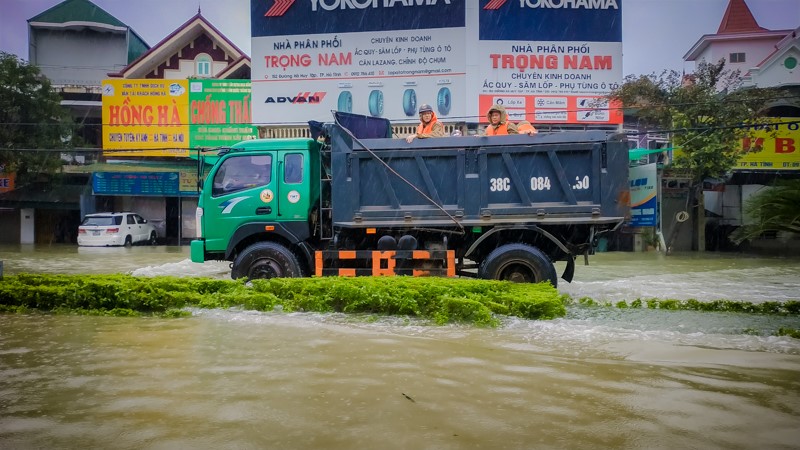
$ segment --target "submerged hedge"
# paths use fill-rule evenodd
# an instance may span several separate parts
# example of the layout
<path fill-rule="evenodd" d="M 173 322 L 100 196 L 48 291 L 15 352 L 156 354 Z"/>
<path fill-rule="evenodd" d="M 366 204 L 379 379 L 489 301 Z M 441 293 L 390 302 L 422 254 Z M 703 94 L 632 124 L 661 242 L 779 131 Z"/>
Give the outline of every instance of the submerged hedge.
<path fill-rule="evenodd" d="M 297 311 L 366 313 L 411 316 L 431 320 L 438 324 L 462 322 L 493 326 L 498 324 L 497 314 L 533 319 L 552 319 L 566 315 L 564 302 L 557 290 L 548 284 L 522 284 L 494 281 L 463 279 L 398 277 L 380 278 L 367 277 L 345 278 L 332 277 L 255 280 L 251 283 L 220 279 L 164 277 L 143 278 L 126 275 L 68 275 L 20 274 L 6 277 L 0 285 L 0 311 L 24 311 L 28 309 L 47 311 L 67 311 L 94 314 L 123 315 L 153 314 L 178 316 L 188 314 L 180 309 L 187 307 L 214 308 L 239 307 L 252 310 L 269 311 L 280 309 L 285 312 Z"/>
<path fill-rule="evenodd" d="M 586 296 L 576 301 L 570 298 L 565 298 L 566 304 L 578 304 L 584 306 L 591 306 L 614 307 L 621 309 L 633 309 L 642 308 L 666 310 L 683 310 L 713 312 L 727 312 L 761 314 L 780 315 L 800 315 L 800 301 L 793 300 L 755 303 L 745 301 L 725 300 L 699 301 L 695 299 L 680 300 L 674 299 L 637 299 L 631 302 L 621 301 L 615 303 L 607 302 L 599 302 Z"/>

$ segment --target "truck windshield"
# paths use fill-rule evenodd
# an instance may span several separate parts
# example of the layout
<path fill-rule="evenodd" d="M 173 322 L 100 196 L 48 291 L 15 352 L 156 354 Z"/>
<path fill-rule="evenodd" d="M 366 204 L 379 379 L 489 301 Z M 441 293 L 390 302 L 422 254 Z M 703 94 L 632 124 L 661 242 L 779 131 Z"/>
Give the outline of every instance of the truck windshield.
<path fill-rule="evenodd" d="M 272 159 L 271 155 L 254 156 L 238 155 L 234 155 L 223 161 L 223 162 L 216 173 L 213 182 L 212 195 L 222 195 L 246 189 L 267 185 L 271 180 L 271 175 Z"/>

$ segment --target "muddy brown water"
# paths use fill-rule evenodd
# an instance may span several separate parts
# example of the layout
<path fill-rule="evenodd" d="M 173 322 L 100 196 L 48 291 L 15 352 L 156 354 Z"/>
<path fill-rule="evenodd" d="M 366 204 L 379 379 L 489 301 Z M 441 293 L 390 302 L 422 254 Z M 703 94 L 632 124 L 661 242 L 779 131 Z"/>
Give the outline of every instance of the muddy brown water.
<path fill-rule="evenodd" d="M 436 327 L 409 318 L 226 310 L 193 310 L 192 318 L 172 319 L 23 315 L 0 315 L 0 448 L 181 448 L 380 449 L 679 448 L 800 448 L 800 341 L 771 335 L 777 327 L 800 327 L 796 318 L 731 314 L 572 307 L 566 318 L 550 321 L 507 319 L 494 330 L 458 325 Z M 800 299 L 800 260 L 722 255 L 674 255 L 607 253 L 591 257 L 591 266 L 577 266 L 575 283 L 559 285 L 561 292 L 613 301 L 649 297 L 781 301 Z M 134 247 L 130 249 L 78 249 L 71 246 L 40 248 L 0 247 L 5 275 L 23 272 L 160 274 L 227 277 L 226 264 L 192 264 L 186 247 Z"/>

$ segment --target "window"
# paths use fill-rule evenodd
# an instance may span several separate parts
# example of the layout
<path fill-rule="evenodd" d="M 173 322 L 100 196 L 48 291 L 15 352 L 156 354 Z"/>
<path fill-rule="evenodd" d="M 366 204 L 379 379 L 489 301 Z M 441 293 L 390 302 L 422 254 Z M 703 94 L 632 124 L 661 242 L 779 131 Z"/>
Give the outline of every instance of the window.
<path fill-rule="evenodd" d="M 284 159 L 285 166 L 284 175 L 284 183 L 301 183 L 303 180 L 303 154 L 287 154 Z"/>
<path fill-rule="evenodd" d="M 746 62 L 745 57 L 745 53 L 730 53 L 729 58 L 729 62 L 732 63 L 742 63 Z"/>
<path fill-rule="evenodd" d="M 130 225 L 136 224 L 136 222 L 133 215 L 127 215 L 126 218 L 126 223 Z"/>
<path fill-rule="evenodd" d="M 195 70 L 197 76 L 204 77 L 211 77 L 211 58 L 207 55 L 203 54 L 197 56 L 195 60 L 196 67 Z"/>
<path fill-rule="evenodd" d="M 271 155 L 263 156 L 236 156 L 226 159 L 219 168 L 214 177 L 212 191 L 212 195 L 216 196 L 251 188 L 268 185 L 271 180 Z"/>

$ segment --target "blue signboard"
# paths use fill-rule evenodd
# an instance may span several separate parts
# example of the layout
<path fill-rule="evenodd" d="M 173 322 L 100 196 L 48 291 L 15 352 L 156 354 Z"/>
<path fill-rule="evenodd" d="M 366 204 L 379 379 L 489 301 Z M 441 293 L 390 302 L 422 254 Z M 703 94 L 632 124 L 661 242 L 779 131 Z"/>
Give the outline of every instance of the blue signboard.
<path fill-rule="evenodd" d="M 631 217 L 630 226 L 635 227 L 656 226 L 657 210 L 657 191 L 656 187 L 657 177 L 657 164 L 654 163 L 645 165 L 630 167 L 629 172 L 630 193 L 631 205 Z"/>
<path fill-rule="evenodd" d="M 174 196 L 197 195 L 197 191 L 187 192 L 181 192 L 180 172 L 94 172 L 92 179 L 93 191 L 95 195 L 119 195 L 142 196 L 163 196 L 167 197 Z"/>
<path fill-rule="evenodd" d="M 465 0 L 251 0 L 251 32 L 253 37 L 379 31 L 465 27 Z M 332 39 L 329 49 L 336 50 L 335 43 Z"/>
<path fill-rule="evenodd" d="M 622 42 L 622 0 L 492 0 L 481 2 L 479 13 L 479 40 L 528 41 L 573 41 L 596 42 Z"/>

